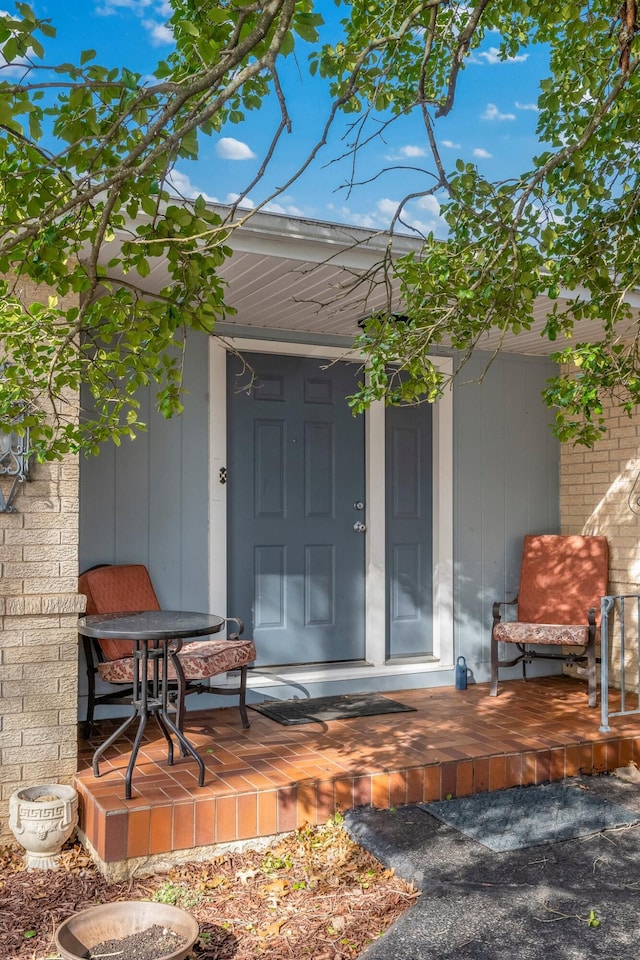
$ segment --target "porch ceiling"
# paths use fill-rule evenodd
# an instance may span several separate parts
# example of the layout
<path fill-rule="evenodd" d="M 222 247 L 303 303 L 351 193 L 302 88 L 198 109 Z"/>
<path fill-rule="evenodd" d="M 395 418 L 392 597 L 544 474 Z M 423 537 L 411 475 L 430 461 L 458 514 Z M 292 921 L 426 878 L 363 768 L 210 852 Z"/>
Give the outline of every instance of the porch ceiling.
<path fill-rule="evenodd" d="M 358 321 L 372 312 L 386 309 L 390 302 L 394 311 L 403 312 L 396 285 L 385 273 L 381 260 L 388 247 L 388 236 L 356 228 L 258 212 L 233 234 L 230 244 L 235 252 L 220 270 L 228 286 L 227 302 L 236 312 L 224 321 L 224 333 L 232 334 L 235 327 L 244 332 L 271 332 L 284 339 L 326 337 L 352 339 L 358 331 Z M 534 322 L 531 330 L 502 338 L 499 330 L 488 335 L 477 345 L 482 349 L 543 356 L 562 348 L 564 341 L 551 342 L 541 335 L 553 301 L 541 296 L 534 305 Z M 149 276 L 138 281 L 141 288 L 153 295 L 170 281 L 164 263 L 159 259 L 152 264 Z M 398 236 L 393 239 L 393 256 L 421 249 L 419 241 L 411 237 Z M 580 340 L 599 340 L 602 335 L 601 323 L 584 321 L 580 330 Z M 640 297 L 635 297 L 634 307 L 640 307 Z M 224 216 L 226 208 L 218 208 Z"/>

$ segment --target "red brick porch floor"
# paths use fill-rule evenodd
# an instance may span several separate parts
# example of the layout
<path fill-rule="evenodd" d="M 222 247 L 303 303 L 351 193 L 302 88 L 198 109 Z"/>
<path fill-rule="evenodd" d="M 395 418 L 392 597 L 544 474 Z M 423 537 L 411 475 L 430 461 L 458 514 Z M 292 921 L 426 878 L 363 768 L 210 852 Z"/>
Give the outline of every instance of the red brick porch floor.
<path fill-rule="evenodd" d="M 586 684 L 561 676 L 535 680 L 502 682 L 499 698 L 489 698 L 487 684 L 472 685 L 464 692 L 449 687 L 387 694 L 415 708 L 415 712 L 286 727 L 250 710 L 251 730 L 243 731 L 237 709 L 229 708 L 187 714 L 186 732 L 206 763 L 205 787 L 197 787 L 197 767 L 193 760 L 178 758 L 172 768 L 166 765 L 166 744 L 155 722 L 149 723 L 133 778 L 133 798 L 124 800 L 124 776 L 131 744 L 126 738 L 110 749 L 101 763 L 101 778 L 95 779 L 89 766 L 94 748 L 114 729 L 112 720 L 100 724 L 92 742 L 80 741 L 79 771 L 75 783 L 80 795 L 80 826 L 97 855 L 105 864 L 293 830 L 304 823 L 322 823 L 336 810 L 362 804 L 387 807 L 558 779 L 579 773 L 603 772 L 640 758 L 640 717 L 612 719 L 610 734 L 599 733 L 600 711 L 587 708 Z"/>

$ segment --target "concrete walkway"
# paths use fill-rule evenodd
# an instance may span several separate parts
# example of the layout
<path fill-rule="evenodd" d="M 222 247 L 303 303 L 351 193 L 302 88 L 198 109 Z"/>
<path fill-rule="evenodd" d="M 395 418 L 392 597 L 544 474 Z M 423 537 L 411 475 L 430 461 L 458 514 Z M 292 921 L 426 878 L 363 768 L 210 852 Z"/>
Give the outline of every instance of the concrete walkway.
<path fill-rule="evenodd" d="M 366 806 L 349 811 L 345 820 L 352 837 L 384 863 L 423 892 L 420 898 L 392 928 L 361 955 L 361 960 L 551 960 L 636 960 L 640 955 L 640 824 L 607 830 L 580 838 L 498 853 L 452 829 L 414 805 L 383 811 Z M 640 784 L 605 775 L 574 778 L 570 782 L 640 814 Z M 588 925 L 592 912 L 600 926 Z"/>

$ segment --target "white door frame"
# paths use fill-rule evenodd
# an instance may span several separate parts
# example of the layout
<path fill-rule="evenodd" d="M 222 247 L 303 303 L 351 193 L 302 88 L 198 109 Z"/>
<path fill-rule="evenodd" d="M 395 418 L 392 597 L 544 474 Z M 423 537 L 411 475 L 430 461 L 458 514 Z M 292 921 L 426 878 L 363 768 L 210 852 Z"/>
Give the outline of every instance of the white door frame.
<path fill-rule="evenodd" d="M 288 680 L 301 682 L 426 673 L 452 669 L 454 656 L 453 637 L 453 400 L 450 388 L 433 408 L 433 657 L 386 662 L 385 503 L 385 408 L 382 402 L 375 402 L 365 414 L 365 448 L 367 523 L 365 554 L 365 664 L 313 667 L 297 666 L 280 670 L 271 682 L 280 683 L 285 672 Z M 342 348 L 276 341 L 211 337 L 209 355 L 209 439 L 210 461 L 209 526 L 209 608 L 218 611 L 227 610 L 227 506 L 226 485 L 220 482 L 220 471 L 225 469 L 227 456 L 226 363 L 228 350 L 335 359 L 357 359 L 357 355 Z M 250 685 L 263 687 L 270 684 L 270 670 L 265 668 L 251 671 Z M 444 373 L 452 370 L 452 359 L 434 356 L 433 361 Z"/>

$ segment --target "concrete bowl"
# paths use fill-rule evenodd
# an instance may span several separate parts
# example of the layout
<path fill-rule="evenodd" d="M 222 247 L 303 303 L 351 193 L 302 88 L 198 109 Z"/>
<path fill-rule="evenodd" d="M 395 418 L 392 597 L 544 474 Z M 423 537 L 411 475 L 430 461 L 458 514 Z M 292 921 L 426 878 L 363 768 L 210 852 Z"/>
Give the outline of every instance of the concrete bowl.
<path fill-rule="evenodd" d="M 141 932 L 156 924 L 165 927 L 181 937 L 185 942 L 175 951 L 159 955 L 155 960 L 185 960 L 199 934 L 199 925 L 187 911 L 173 905 L 144 901 L 117 901 L 92 907 L 71 916 L 58 927 L 55 934 L 56 946 L 63 960 L 83 960 L 92 948 L 105 941 L 124 938 Z"/>

